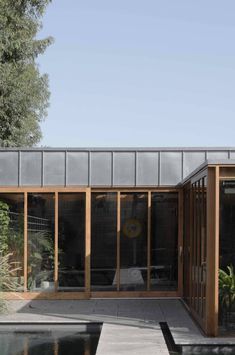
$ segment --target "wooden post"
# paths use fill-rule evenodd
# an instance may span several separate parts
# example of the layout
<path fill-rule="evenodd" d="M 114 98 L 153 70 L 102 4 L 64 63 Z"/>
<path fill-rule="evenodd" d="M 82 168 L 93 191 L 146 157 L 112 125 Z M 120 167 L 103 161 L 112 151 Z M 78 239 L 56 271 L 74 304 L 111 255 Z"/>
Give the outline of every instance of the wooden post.
<path fill-rule="evenodd" d="M 55 293 L 58 289 L 58 192 L 59 191 L 55 192 L 55 202 L 54 206 L 55 210 L 55 229 L 54 234 L 55 232 L 54 241 L 54 259 L 55 257 L 54 266 L 54 275 L 55 289 Z"/>
<path fill-rule="evenodd" d="M 214 167 L 209 167 L 208 170 L 207 197 L 207 257 L 206 268 L 207 272 L 206 281 L 206 334 L 209 336 L 217 336 L 218 334 L 218 288 L 219 255 L 219 166 Z"/>
<path fill-rule="evenodd" d="M 147 223 L 147 291 L 150 291 L 151 283 L 150 285 L 151 269 L 151 191 L 148 191 L 148 200 Z"/>
<path fill-rule="evenodd" d="M 179 296 L 182 297 L 183 297 L 183 190 L 181 189 L 178 194 L 178 284 Z"/>
<path fill-rule="evenodd" d="M 91 277 L 90 272 L 91 272 L 90 268 L 91 248 L 91 189 L 87 187 L 86 194 L 86 206 L 85 225 L 85 290 L 89 295 L 90 291 L 90 285 Z"/>
<path fill-rule="evenodd" d="M 121 223 L 120 206 L 120 191 L 118 191 L 117 194 L 117 264 L 116 277 L 117 287 L 117 291 L 120 291 L 120 233 Z"/>
<path fill-rule="evenodd" d="M 28 291 L 27 290 L 28 269 L 28 231 L 27 219 L 28 193 L 26 192 L 24 192 L 24 292 Z"/>

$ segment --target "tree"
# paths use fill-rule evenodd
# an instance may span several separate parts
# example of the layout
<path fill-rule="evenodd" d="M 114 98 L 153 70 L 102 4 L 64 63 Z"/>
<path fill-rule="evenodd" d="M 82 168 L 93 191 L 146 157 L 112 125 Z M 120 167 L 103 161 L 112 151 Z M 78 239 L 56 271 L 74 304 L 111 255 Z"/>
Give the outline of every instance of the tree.
<path fill-rule="evenodd" d="M 0 0 L 0 147 L 28 146 L 32 146 L 36 144 L 40 141 L 42 135 L 41 133 L 40 124 L 47 114 L 47 109 L 49 102 L 48 75 L 41 75 L 36 61 L 37 57 L 44 52 L 48 45 L 52 44 L 52 37 L 40 40 L 36 38 L 38 32 L 41 28 L 41 19 L 47 6 L 51 0 Z"/>

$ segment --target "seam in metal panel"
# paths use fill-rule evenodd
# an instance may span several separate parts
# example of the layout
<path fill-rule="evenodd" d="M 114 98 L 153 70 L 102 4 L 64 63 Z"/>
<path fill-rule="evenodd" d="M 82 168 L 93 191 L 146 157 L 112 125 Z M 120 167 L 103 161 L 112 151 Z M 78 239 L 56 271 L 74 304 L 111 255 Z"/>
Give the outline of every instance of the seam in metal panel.
<path fill-rule="evenodd" d="M 91 151 L 89 151 L 88 154 L 88 185 L 90 188 L 91 184 Z"/>
<path fill-rule="evenodd" d="M 112 150 L 111 155 L 111 186 L 113 186 L 113 163 L 114 157 L 113 156 L 114 152 Z"/>
<path fill-rule="evenodd" d="M 181 182 L 183 180 L 184 176 L 184 151 L 181 151 L 181 166 L 182 164 L 181 169 Z"/>
<path fill-rule="evenodd" d="M 231 150 L 228 150 L 228 159 L 231 159 Z"/>
<path fill-rule="evenodd" d="M 19 149 L 18 156 L 18 186 L 21 186 L 21 152 Z"/>
<path fill-rule="evenodd" d="M 162 185 L 161 184 L 161 151 L 159 151 L 158 154 L 158 186 Z"/>
<path fill-rule="evenodd" d="M 205 151 L 205 160 L 208 160 L 208 151 Z"/>
<path fill-rule="evenodd" d="M 137 151 L 135 151 L 135 159 L 134 174 L 135 172 L 134 181 L 136 187 L 137 185 L 137 175 L 138 163 L 137 158 L 138 154 L 137 156 Z"/>
<path fill-rule="evenodd" d="M 114 173 L 115 165 L 115 152 L 113 152 L 113 158 L 112 171 L 113 179 L 112 186 L 116 186 L 114 185 L 115 181 L 115 177 Z"/>
<path fill-rule="evenodd" d="M 66 188 L 67 184 L 67 149 L 65 152 L 65 168 L 64 181 L 64 185 Z"/>
<path fill-rule="evenodd" d="M 44 151 L 42 151 L 42 161 L 41 165 L 42 163 L 41 170 L 41 185 L 43 188 L 44 184 Z"/>

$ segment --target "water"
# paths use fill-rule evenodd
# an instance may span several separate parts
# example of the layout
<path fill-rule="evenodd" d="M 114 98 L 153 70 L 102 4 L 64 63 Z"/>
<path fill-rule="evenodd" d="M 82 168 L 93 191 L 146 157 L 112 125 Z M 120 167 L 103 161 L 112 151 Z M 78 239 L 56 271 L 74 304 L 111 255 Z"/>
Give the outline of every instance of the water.
<path fill-rule="evenodd" d="M 0 331 L 0 354 L 3 355 L 95 355 L 100 333 L 100 331 L 83 331 L 85 332 L 78 331 L 74 329 L 59 331 L 58 330 L 22 331 L 18 330 L 9 332 L 5 331 Z M 65 330 L 66 326 L 64 326 Z"/>

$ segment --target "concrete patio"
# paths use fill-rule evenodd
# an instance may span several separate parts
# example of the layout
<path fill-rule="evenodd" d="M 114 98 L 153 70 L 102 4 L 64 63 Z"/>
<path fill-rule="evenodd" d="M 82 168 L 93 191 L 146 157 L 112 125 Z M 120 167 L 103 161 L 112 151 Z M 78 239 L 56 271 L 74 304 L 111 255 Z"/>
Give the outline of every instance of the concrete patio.
<path fill-rule="evenodd" d="M 35 300 L 31 301 L 19 300 L 9 302 L 9 313 L 0 316 L 0 330 L 7 326 L 15 326 L 20 323 L 21 326 L 29 324 L 58 324 L 81 324 L 93 322 L 103 323 L 99 344 L 98 343 L 97 355 L 133 354 L 138 355 L 145 353 L 149 355 L 160 353 L 164 355 L 169 353 L 159 324 L 161 322 L 166 322 L 170 328 L 175 344 L 182 346 L 203 344 L 207 345 L 218 344 L 235 344 L 235 338 L 208 338 L 203 335 L 190 316 L 181 301 L 176 299 L 92 299 L 91 300 L 57 301 L 49 301 Z"/>

